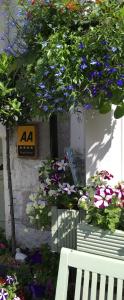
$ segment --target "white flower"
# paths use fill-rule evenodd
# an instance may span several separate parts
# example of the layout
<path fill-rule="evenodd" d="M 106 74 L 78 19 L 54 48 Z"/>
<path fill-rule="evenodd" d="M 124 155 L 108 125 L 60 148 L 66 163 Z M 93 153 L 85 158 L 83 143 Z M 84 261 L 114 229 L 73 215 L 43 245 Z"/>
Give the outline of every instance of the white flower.
<path fill-rule="evenodd" d="M 68 185 L 66 183 L 60 184 L 59 182 L 59 187 L 58 191 L 60 192 L 64 192 L 64 188 Z"/>
<path fill-rule="evenodd" d="M 83 195 L 83 196 L 79 198 L 78 203 L 79 207 L 81 203 L 84 202 L 88 202 L 88 200 L 89 200 L 87 196 Z"/>
<path fill-rule="evenodd" d="M 48 194 L 50 197 L 55 196 L 57 195 L 57 191 L 55 190 L 50 190 L 48 193 Z"/>
<path fill-rule="evenodd" d="M 49 185 L 51 184 L 51 182 L 50 178 L 47 178 L 46 180 L 46 184 Z"/>
<path fill-rule="evenodd" d="M 58 167 L 58 170 L 62 170 L 65 171 L 65 169 L 68 164 L 64 162 L 66 161 L 62 160 L 56 163 Z"/>
<path fill-rule="evenodd" d="M 33 193 L 29 195 L 29 198 L 31 201 L 35 201 L 37 196 L 37 194 L 35 193 Z"/>
<path fill-rule="evenodd" d="M 32 209 L 33 205 L 33 202 L 28 202 L 26 208 L 26 213 L 29 214 Z"/>
<path fill-rule="evenodd" d="M 68 195 L 71 195 L 71 193 L 75 193 L 76 192 L 75 189 L 75 185 L 72 185 L 71 187 L 71 185 L 67 183 L 65 189 L 64 187 L 64 191 L 66 191 Z"/>
<path fill-rule="evenodd" d="M 37 199 L 37 204 L 43 206 L 41 207 L 45 207 L 47 205 L 47 201 L 39 199 L 38 201 Z"/>

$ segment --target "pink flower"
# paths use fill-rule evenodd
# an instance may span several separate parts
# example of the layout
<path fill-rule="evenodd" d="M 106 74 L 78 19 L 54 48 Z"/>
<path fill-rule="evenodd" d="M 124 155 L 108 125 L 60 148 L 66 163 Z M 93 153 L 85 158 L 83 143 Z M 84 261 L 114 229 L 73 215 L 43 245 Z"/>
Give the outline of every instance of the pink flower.
<path fill-rule="evenodd" d="M 98 187 L 96 191 L 96 194 L 94 196 L 94 205 L 98 208 L 103 208 L 108 207 L 112 200 L 112 198 L 114 194 L 114 190 L 110 187 L 106 187 L 102 186 L 103 187 Z"/>
<path fill-rule="evenodd" d="M 109 171 L 103 170 L 99 172 L 98 175 L 99 175 L 104 179 L 111 180 L 112 177 L 113 179 L 113 175 L 108 172 Z"/>

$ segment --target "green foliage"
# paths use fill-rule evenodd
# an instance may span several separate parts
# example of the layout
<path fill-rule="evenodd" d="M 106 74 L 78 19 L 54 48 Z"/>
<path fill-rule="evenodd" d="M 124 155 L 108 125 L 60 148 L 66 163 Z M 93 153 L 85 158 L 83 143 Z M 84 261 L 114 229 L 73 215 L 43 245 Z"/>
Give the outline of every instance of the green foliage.
<path fill-rule="evenodd" d="M 15 84 L 17 74 L 16 73 L 15 69 L 11 68 L 14 63 L 14 57 L 12 56 L 8 56 L 4 53 L 3 53 L 1 54 L 0 55 L 0 121 L 3 125 L 12 126 L 18 122 L 20 122 L 28 119 L 29 117 L 29 108 L 24 98 L 20 96 L 19 95 L 16 89 Z"/>
<path fill-rule="evenodd" d="M 32 110 L 41 115 L 49 115 L 54 112 L 62 112 L 67 111 L 80 105 L 87 109 L 92 108 L 96 109 L 103 114 L 108 113 L 111 109 L 113 103 L 116 107 L 115 114 L 116 119 L 124 115 L 123 105 L 124 89 L 124 68 L 123 64 L 124 56 L 124 43 L 123 39 L 124 25 L 123 13 L 124 11 L 124 6 L 123 2 L 114 0 L 110 1 L 106 0 L 93 2 L 82 1 L 51 1 L 47 3 L 43 1 L 37 0 L 31 5 L 25 0 L 22 3 L 23 12 L 26 12 L 25 22 L 27 22 L 22 31 L 21 34 L 27 46 L 26 53 L 17 58 L 21 74 L 17 79 L 16 84 L 18 90 L 22 95 L 22 86 L 25 97 L 29 94 L 33 106 Z"/>
<path fill-rule="evenodd" d="M 91 177 L 89 181 L 89 184 L 80 191 L 81 195 L 81 198 L 80 198 L 78 203 L 80 208 L 84 209 L 86 212 L 86 221 L 89 223 L 99 227 L 103 229 L 108 229 L 114 233 L 115 229 L 119 229 L 124 230 L 124 221 L 123 223 L 124 209 L 123 197 L 124 189 L 124 183 L 122 182 L 117 185 L 114 187 L 110 186 L 106 180 L 110 180 L 113 176 L 106 171 L 100 171 L 102 172 L 97 172 L 96 175 Z"/>

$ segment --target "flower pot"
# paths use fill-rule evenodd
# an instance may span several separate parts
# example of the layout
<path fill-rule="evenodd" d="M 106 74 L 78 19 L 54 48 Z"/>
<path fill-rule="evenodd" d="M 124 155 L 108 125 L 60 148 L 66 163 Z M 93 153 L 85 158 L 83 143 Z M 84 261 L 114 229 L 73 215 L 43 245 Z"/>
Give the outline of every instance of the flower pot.
<path fill-rule="evenodd" d="M 72 249 L 76 249 L 76 241 L 77 239 L 76 234 L 77 224 L 81 222 L 84 218 L 84 212 L 82 211 L 71 209 L 59 209 L 56 207 L 52 207 L 52 225 L 51 229 L 52 239 L 52 246 L 51 244 L 52 251 L 59 252 L 60 252 L 61 248 L 63 247 L 67 247 Z"/>
<path fill-rule="evenodd" d="M 77 225 L 77 250 L 96 254 L 118 259 L 123 260 L 124 260 L 124 232 L 120 230 L 117 230 L 113 233 L 109 231 L 100 229 L 99 228 L 92 225 L 87 224 L 86 222 L 83 222 Z"/>

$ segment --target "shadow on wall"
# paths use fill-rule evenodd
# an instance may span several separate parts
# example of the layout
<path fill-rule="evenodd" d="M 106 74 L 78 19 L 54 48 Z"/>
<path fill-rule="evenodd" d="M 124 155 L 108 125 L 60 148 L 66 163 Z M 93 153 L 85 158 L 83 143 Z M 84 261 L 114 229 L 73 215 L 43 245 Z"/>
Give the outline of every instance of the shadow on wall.
<path fill-rule="evenodd" d="M 108 153 L 111 147 L 114 134 L 114 131 L 117 124 L 117 122 L 114 118 L 112 112 L 105 115 L 100 114 L 96 112 L 92 113 L 92 115 L 91 116 L 91 112 L 86 112 L 85 120 L 86 148 L 86 169 L 88 172 L 88 177 L 92 176 L 95 173 L 99 166 L 99 162 L 101 162 Z"/>

